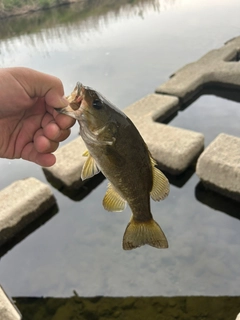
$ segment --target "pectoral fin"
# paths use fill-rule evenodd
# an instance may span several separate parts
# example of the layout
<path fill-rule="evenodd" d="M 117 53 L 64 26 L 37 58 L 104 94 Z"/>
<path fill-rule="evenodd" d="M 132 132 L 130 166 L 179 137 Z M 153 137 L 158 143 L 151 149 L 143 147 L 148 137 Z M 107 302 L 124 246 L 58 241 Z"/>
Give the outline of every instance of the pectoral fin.
<path fill-rule="evenodd" d="M 158 169 L 155 167 L 156 163 L 154 159 L 151 158 L 153 174 L 153 184 L 152 189 L 150 193 L 151 197 L 154 201 L 159 201 L 164 199 L 168 196 L 169 192 L 169 182 L 165 175 Z"/>
<path fill-rule="evenodd" d="M 110 183 L 109 185 L 103 200 L 103 206 L 107 211 L 118 212 L 123 211 L 126 207 L 126 202 L 119 194 Z"/>
<path fill-rule="evenodd" d="M 99 170 L 95 161 L 91 155 L 90 155 L 88 151 L 87 151 L 84 153 L 86 157 L 87 155 L 88 157 L 83 166 L 81 174 L 81 179 L 84 180 L 90 178 L 99 173 L 100 170 Z"/>
<path fill-rule="evenodd" d="M 88 150 L 87 150 L 81 155 L 84 157 L 88 157 L 90 154 Z"/>

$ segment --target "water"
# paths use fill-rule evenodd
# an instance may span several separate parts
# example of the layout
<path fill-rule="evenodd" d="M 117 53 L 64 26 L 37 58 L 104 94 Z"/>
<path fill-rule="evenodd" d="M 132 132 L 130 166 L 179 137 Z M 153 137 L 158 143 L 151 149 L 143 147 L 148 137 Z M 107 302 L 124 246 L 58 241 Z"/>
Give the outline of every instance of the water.
<path fill-rule="evenodd" d="M 166 250 L 159 250 L 146 246 L 130 252 L 123 251 L 121 247 L 122 236 L 130 217 L 130 209 L 120 213 L 105 212 L 101 204 L 108 183 L 104 180 L 82 201 L 74 201 L 53 188 L 58 204 L 58 213 L 1 257 L 0 274 L 1 283 L 11 296 L 71 296 L 74 290 L 81 296 L 103 295 L 107 296 L 198 295 L 239 295 L 240 272 L 239 238 L 239 205 L 202 189 L 193 170 L 189 169 L 183 176 L 171 180 L 171 191 L 169 197 L 161 203 L 152 203 L 152 212 L 168 237 L 170 248 Z M 89 5 L 78 4 L 27 16 L 1 21 L 0 66 L 25 66 L 56 75 L 62 79 L 67 95 L 78 81 L 94 87 L 121 109 L 150 93 L 160 84 L 167 80 L 170 75 L 185 64 L 196 60 L 209 51 L 222 45 L 229 39 L 239 35 L 240 26 L 239 17 L 240 4 L 238 0 L 194 0 L 165 1 L 145 0 L 139 1 L 118 1 L 116 5 L 109 1 L 97 1 L 97 7 L 92 0 Z M 206 95 L 198 99 L 195 104 L 180 112 L 169 124 L 205 133 L 206 146 L 221 132 L 240 136 L 239 121 L 239 103 Z M 10 160 L 0 159 L 1 176 L 0 187 L 5 187 L 17 179 L 33 176 L 47 183 L 41 167 L 21 160 Z M 74 126 L 71 136 L 65 143 L 78 135 L 78 127 Z"/>

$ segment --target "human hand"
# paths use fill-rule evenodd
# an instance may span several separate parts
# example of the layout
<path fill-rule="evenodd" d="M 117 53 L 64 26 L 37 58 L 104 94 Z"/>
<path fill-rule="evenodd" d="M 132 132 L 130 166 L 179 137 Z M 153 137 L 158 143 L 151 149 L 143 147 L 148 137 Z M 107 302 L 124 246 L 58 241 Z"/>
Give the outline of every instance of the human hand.
<path fill-rule="evenodd" d="M 6 68 L 0 69 L 0 157 L 11 159 L 20 158 L 34 162 L 42 166 L 51 166 L 55 163 L 56 159 L 52 153 L 58 148 L 59 143 L 67 138 L 70 133 L 70 128 L 75 122 L 75 120 L 65 115 L 60 114 L 53 108 L 61 108 L 67 106 L 68 102 L 63 96 L 64 92 L 61 80 L 53 76 L 30 69 L 21 67 L 15 68 Z"/>

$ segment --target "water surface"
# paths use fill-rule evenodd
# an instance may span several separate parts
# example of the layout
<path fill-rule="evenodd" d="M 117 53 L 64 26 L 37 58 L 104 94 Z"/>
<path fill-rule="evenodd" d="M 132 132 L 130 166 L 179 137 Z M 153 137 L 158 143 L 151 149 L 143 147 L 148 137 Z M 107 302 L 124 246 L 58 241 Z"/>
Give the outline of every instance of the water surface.
<path fill-rule="evenodd" d="M 169 250 L 159 250 L 146 246 L 130 252 L 123 251 L 121 247 L 122 236 L 130 217 L 130 209 L 120 213 L 105 212 L 101 204 L 107 184 L 105 180 L 82 201 L 74 201 L 53 188 L 59 210 L 51 219 L 2 256 L 0 263 L 0 281 L 11 296 L 71 296 L 74 289 L 81 296 L 105 295 L 110 296 L 151 295 L 239 295 L 240 274 L 239 270 L 240 260 L 239 249 L 240 243 L 239 230 L 240 226 L 238 204 L 221 197 L 209 205 L 207 199 L 215 196 L 199 188 L 199 178 L 190 170 L 177 179 L 171 179 L 171 191 L 169 197 L 161 203 L 152 203 L 152 212 L 169 239 Z M 137 1 L 120 1 L 112 7 L 111 1 L 92 1 L 86 6 L 79 4 L 32 15 L 1 21 L 0 66 L 25 66 L 56 75 L 62 79 L 67 95 L 78 81 L 94 87 L 121 109 L 152 92 L 174 72 L 186 64 L 196 60 L 209 51 L 222 45 L 228 40 L 240 34 L 239 7 L 239 0 L 195 0 Z M 168 124 L 205 133 L 206 146 L 221 132 L 240 136 L 239 121 L 239 103 L 207 95 L 199 98 L 194 104 L 183 111 Z M 33 176 L 47 183 L 41 167 L 21 160 L 10 160 L 0 159 L 1 176 L 0 187 L 5 187 L 17 179 Z M 73 129 L 69 141 L 78 135 L 77 124 Z"/>

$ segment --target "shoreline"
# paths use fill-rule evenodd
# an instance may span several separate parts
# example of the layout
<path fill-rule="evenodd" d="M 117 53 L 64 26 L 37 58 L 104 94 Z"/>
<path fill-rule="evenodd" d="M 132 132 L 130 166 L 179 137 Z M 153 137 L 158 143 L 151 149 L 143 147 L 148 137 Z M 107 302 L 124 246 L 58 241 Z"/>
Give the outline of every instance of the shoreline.
<path fill-rule="evenodd" d="M 18 8 L 16 8 L 16 7 L 9 11 L 0 11 L 0 20 L 4 20 L 10 18 L 22 15 L 25 15 L 31 13 L 35 13 L 33 12 L 48 10 L 54 8 L 68 5 L 79 2 L 83 2 L 85 0 L 66 0 L 59 3 L 58 3 L 46 6 L 32 5 L 26 5 L 22 7 Z"/>

